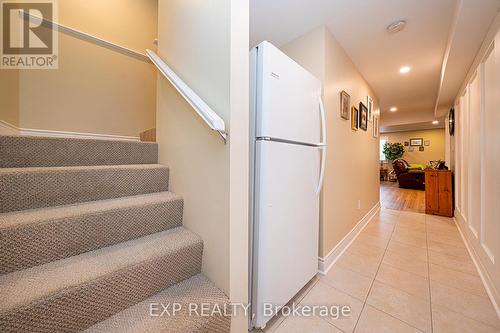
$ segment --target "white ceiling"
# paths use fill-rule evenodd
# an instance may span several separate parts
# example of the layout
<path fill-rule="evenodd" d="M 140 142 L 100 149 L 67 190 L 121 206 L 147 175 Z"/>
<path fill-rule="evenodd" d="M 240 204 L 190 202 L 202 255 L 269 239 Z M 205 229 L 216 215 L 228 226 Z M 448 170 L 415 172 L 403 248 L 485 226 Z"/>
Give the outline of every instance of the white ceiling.
<path fill-rule="evenodd" d="M 319 26 L 326 25 L 346 51 L 375 92 L 380 101 L 382 126 L 399 126 L 403 124 L 429 123 L 434 120 L 436 104 L 441 83 L 441 73 L 444 57 L 449 44 L 450 53 L 442 86 L 439 102 L 442 111 L 437 116 L 442 116 L 451 104 L 500 6 L 500 0 L 281 0 L 251 0 L 251 44 L 255 45 L 263 40 L 267 40 L 279 46 L 283 45 Z M 407 20 L 407 26 L 402 32 L 392 35 L 384 30 L 389 24 L 398 19 Z M 406 75 L 400 75 L 399 68 L 404 65 L 412 66 L 412 72 Z M 398 107 L 398 111 L 392 114 L 388 109 L 393 106 Z"/>

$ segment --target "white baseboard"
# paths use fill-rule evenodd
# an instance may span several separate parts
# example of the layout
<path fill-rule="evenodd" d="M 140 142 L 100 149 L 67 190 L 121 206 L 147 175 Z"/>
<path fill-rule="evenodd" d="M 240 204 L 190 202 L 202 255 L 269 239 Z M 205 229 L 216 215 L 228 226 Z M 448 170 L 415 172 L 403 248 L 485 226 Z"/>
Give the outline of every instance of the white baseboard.
<path fill-rule="evenodd" d="M 34 129 L 20 128 L 2 120 L 0 120 L 0 135 L 18 135 L 25 136 L 48 137 L 70 138 L 85 139 L 112 140 L 127 141 L 140 141 L 140 137 L 111 135 L 105 134 L 86 133 L 63 131 L 59 131 L 38 129 Z"/>
<path fill-rule="evenodd" d="M 470 242 L 462 228 L 464 227 L 464 223 L 460 223 L 457 217 L 462 217 L 461 213 L 456 210 L 454 220 L 458 228 L 460 234 L 476 268 L 482 281 L 488 295 L 496 312 L 498 317 L 500 318 L 500 294 L 492 280 L 488 272 L 477 255 L 473 245 Z M 465 218 L 461 220 L 465 222 Z"/>
<path fill-rule="evenodd" d="M 331 268 L 340 257 L 349 247 L 374 216 L 381 208 L 379 201 L 356 225 L 325 257 L 318 257 L 318 269 L 320 274 L 326 275 Z"/>
<path fill-rule="evenodd" d="M 1 120 L 0 121 L 0 135 L 19 135 L 19 128 L 5 121 Z"/>

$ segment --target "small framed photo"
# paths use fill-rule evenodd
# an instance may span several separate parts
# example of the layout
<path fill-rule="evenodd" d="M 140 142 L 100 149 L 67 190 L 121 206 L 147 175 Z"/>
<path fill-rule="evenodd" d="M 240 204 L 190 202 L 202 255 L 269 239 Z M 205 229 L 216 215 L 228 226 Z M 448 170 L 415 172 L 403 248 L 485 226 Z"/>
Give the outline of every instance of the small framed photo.
<path fill-rule="evenodd" d="M 360 101 L 359 108 L 359 128 L 365 131 L 367 131 L 368 125 L 368 108 L 361 102 Z"/>
<path fill-rule="evenodd" d="M 424 146 L 430 146 L 430 140 L 425 140 L 424 142 Z"/>
<path fill-rule="evenodd" d="M 424 146 L 420 146 L 419 148 L 419 152 L 420 150 L 421 152 L 425 150 L 425 147 Z"/>
<path fill-rule="evenodd" d="M 367 100 L 368 116 L 368 121 L 371 122 L 374 117 L 373 112 L 373 99 L 369 96 L 367 96 Z"/>
<path fill-rule="evenodd" d="M 378 138 L 380 135 L 380 129 L 379 118 L 377 116 L 373 116 L 373 136 L 374 138 Z"/>
<path fill-rule="evenodd" d="M 421 138 L 413 138 L 415 139 L 410 139 L 410 146 L 414 146 L 412 147 L 419 146 L 423 146 L 423 139 Z"/>
<path fill-rule="evenodd" d="M 411 147 L 408 148 L 408 152 L 414 152 L 414 147 L 409 146 Z"/>
<path fill-rule="evenodd" d="M 404 146 L 408 147 L 410 144 L 408 141 L 405 141 L 404 144 Z"/>
<path fill-rule="evenodd" d="M 352 105 L 351 112 L 351 129 L 357 131 L 359 126 L 359 112 L 357 108 L 353 106 Z"/>
<path fill-rule="evenodd" d="M 348 120 L 350 119 L 350 112 L 349 114 L 350 106 L 350 95 L 346 93 L 348 92 L 342 91 L 340 93 L 340 114 L 341 118 Z"/>

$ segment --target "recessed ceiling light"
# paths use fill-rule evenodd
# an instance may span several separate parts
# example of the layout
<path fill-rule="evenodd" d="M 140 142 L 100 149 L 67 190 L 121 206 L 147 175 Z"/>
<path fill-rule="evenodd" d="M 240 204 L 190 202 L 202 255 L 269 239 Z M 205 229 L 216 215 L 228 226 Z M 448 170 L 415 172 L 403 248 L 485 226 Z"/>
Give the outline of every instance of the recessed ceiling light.
<path fill-rule="evenodd" d="M 410 72 L 411 71 L 411 67 L 409 66 L 404 66 L 400 68 L 400 73 L 405 74 Z"/>
<path fill-rule="evenodd" d="M 435 125 L 439 124 L 439 122 L 440 121 L 436 120 L 431 123 Z"/>
<path fill-rule="evenodd" d="M 388 27 L 387 25 L 386 31 L 391 34 L 397 33 L 401 31 L 405 28 L 407 22 L 404 20 L 397 20 L 389 25 Z"/>
<path fill-rule="evenodd" d="M 395 107 L 391 107 L 390 110 L 392 112 L 396 112 L 398 109 Z"/>

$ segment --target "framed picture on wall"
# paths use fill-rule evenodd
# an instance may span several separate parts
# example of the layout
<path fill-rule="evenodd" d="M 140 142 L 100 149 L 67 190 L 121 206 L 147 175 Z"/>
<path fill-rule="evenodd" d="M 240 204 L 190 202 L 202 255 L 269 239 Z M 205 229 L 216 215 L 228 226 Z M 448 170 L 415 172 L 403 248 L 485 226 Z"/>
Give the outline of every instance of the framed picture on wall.
<path fill-rule="evenodd" d="M 425 147 L 424 146 L 421 146 L 419 147 L 419 151 L 422 151 L 420 152 L 425 151 Z"/>
<path fill-rule="evenodd" d="M 357 108 L 353 106 L 352 105 L 351 112 L 351 129 L 356 131 L 358 130 L 359 122 L 359 112 Z"/>
<path fill-rule="evenodd" d="M 348 120 L 349 120 L 350 116 L 349 112 L 350 106 L 350 95 L 346 93 L 348 92 L 342 91 L 340 93 L 340 114 L 341 118 Z"/>
<path fill-rule="evenodd" d="M 414 147 L 409 146 L 411 147 L 408 148 L 408 152 L 414 152 Z"/>
<path fill-rule="evenodd" d="M 373 116 L 373 136 L 374 138 L 378 138 L 380 134 L 379 119 L 377 116 Z"/>
<path fill-rule="evenodd" d="M 430 146 L 430 140 L 425 140 L 424 142 L 424 146 Z"/>
<path fill-rule="evenodd" d="M 359 128 L 365 131 L 367 131 L 368 125 L 368 108 L 361 102 L 360 101 L 359 108 Z"/>
<path fill-rule="evenodd" d="M 368 116 L 368 121 L 371 122 L 372 122 L 372 118 L 373 120 L 375 116 L 373 114 L 373 99 L 369 96 L 367 96 L 367 100 Z"/>
<path fill-rule="evenodd" d="M 423 139 L 421 138 L 413 138 L 415 139 L 410 139 L 410 146 L 414 146 L 412 147 L 419 146 L 423 146 Z"/>

